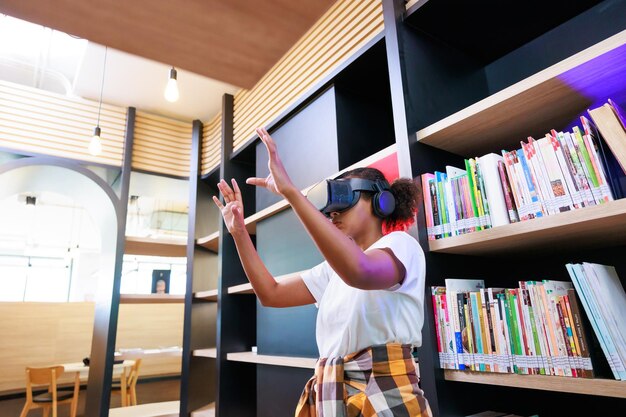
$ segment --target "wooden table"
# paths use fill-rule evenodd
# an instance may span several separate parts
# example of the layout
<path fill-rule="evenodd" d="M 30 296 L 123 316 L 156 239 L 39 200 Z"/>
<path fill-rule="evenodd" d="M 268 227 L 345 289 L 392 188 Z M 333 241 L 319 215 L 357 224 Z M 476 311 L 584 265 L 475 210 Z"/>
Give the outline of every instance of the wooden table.
<path fill-rule="evenodd" d="M 127 369 L 130 369 L 136 362 L 128 359 L 118 364 L 114 364 L 113 369 L 113 377 L 120 377 L 121 394 L 122 406 L 126 406 L 126 381 Z M 81 379 L 87 377 L 89 370 L 89 366 L 85 366 L 83 362 L 74 362 L 72 363 L 65 363 L 60 365 L 64 367 L 64 373 L 73 373 L 78 374 Z"/>

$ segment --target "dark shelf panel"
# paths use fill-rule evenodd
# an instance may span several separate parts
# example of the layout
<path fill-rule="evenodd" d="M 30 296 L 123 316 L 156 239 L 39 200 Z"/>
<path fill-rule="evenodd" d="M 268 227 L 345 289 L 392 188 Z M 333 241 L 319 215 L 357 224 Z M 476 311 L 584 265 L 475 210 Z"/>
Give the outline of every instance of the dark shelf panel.
<path fill-rule="evenodd" d="M 492 62 L 594 6 L 602 2 L 599 0 L 583 0 L 574 2 L 566 0 L 543 1 L 537 0 L 521 2 L 498 2 L 483 0 L 468 2 L 462 2 L 451 0 L 426 1 L 421 7 L 409 7 L 405 21 L 414 28 L 454 48 L 464 52 L 485 64 Z"/>

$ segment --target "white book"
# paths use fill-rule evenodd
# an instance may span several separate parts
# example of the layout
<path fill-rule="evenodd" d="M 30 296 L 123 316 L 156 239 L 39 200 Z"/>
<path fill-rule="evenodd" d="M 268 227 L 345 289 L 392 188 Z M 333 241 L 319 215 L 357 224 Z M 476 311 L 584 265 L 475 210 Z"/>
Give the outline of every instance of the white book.
<path fill-rule="evenodd" d="M 545 165 L 546 171 L 548 175 L 548 180 L 554 196 L 553 204 L 557 212 L 561 212 L 571 210 L 574 208 L 565 179 L 562 172 L 554 149 L 551 140 L 551 135 L 547 134 L 546 137 L 537 140 Z"/>
<path fill-rule="evenodd" d="M 572 203 L 572 208 L 579 208 L 583 206 L 583 199 L 579 193 L 573 177 L 568 163 L 566 160 L 564 152 L 558 137 L 563 135 L 563 132 L 557 132 L 553 130 L 549 138 L 551 146 L 553 148 L 564 179 L 567 186 Z"/>
<path fill-rule="evenodd" d="M 623 319 L 626 317 L 626 295 L 618 277 L 615 268 L 611 266 L 584 262 L 583 267 L 586 276 L 595 296 L 614 343 L 621 362 L 626 368 L 626 324 Z"/>
<path fill-rule="evenodd" d="M 586 206 L 597 205 L 596 199 L 592 191 L 592 184 L 584 166 L 584 164 L 580 159 L 579 154 L 574 143 L 574 139 L 570 132 L 564 132 L 563 137 L 563 148 L 568 150 L 576 172 L 575 177 L 584 198 Z"/>
<path fill-rule="evenodd" d="M 528 143 L 520 142 L 530 165 L 537 182 L 537 186 L 540 192 L 543 204 L 548 214 L 556 214 L 556 209 L 553 204 L 554 196 L 548 180 L 548 176 L 546 172 L 545 165 L 537 141 L 532 137 L 528 137 Z"/>
<path fill-rule="evenodd" d="M 492 227 L 498 226 L 510 223 L 508 213 L 498 169 L 498 161 L 505 161 L 502 156 L 495 153 L 490 153 L 478 158 L 477 162 L 483 177 L 485 187 L 485 191 L 491 217 Z"/>
<path fill-rule="evenodd" d="M 612 371 L 615 379 L 620 380 L 626 380 L 626 370 L 620 360 L 616 349 L 605 322 L 602 318 L 599 308 L 587 281 L 582 265 L 569 263 L 566 266 L 580 299 L 586 313 Z"/>

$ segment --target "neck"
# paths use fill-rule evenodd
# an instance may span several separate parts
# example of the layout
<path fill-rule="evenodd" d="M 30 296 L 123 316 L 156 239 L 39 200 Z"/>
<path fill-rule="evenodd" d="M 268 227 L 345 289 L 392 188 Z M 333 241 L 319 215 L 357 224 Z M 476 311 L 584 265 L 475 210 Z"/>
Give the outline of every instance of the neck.
<path fill-rule="evenodd" d="M 382 231 L 382 227 L 379 223 L 378 228 L 374 227 L 365 231 L 357 236 L 352 237 L 355 243 L 364 251 L 369 248 L 369 247 L 383 236 Z"/>

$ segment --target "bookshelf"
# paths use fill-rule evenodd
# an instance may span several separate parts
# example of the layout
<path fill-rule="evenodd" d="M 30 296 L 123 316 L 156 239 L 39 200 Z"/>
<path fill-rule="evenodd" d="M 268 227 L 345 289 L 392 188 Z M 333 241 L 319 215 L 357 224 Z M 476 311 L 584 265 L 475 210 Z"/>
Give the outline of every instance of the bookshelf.
<path fill-rule="evenodd" d="M 477 384 L 496 385 L 510 387 L 550 391 L 620 398 L 626 398 L 626 392 L 623 382 L 614 380 L 595 378 L 597 379 L 574 378 L 539 375 L 528 375 L 506 374 L 502 375 L 491 373 L 466 371 L 444 370 L 444 377 L 446 381 L 463 382 Z"/>
<path fill-rule="evenodd" d="M 245 218 L 245 223 L 247 231 L 252 235 L 256 234 L 256 224 L 261 221 L 278 213 L 288 208 L 289 206 L 286 200 L 281 200 Z M 386 148 L 371 155 L 328 177 L 335 177 L 344 172 L 360 167 L 364 167 L 391 155 L 396 151 L 395 145 L 391 145 Z M 210 250 L 211 251 L 217 253 L 219 248 L 219 232 L 214 232 L 207 236 L 197 239 L 196 244 Z M 305 188 L 300 191 L 305 195 L 312 185 Z"/>
<path fill-rule="evenodd" d="M 486 153 L 519 146 L 520 138 L 566 127 L 593 104 L 594 98 L 577 86 L 610 85 L 615 96 L 624 102 L 625 88 L 609 81 L 620 78 L 626 66 L 626 21 L 623 1 L 523 2 L 508 10 L 483 0 L 467 5 L 449 0 L 427 1 L 382 0 L 385 31 L 299 99 L 297 103 L 265 125 L 277 142 L 286 169 L 302 192 L 321 179 L 358 166 L 366 166 L 389 157 L 396 159 L 400 175 L 418 180 L 420 175 Z M 193 344 L 192 355 L 202 361 L 215 356 L 217 415 L 289 417 L 314 366 L 316 351 L 313 335 L 316 311 L 312 306 L 274 310 L 259 305 L 240 265 L 234 242 L 221 223 L 195 233 L 194 253 L 216 257 L 215 280 L 194 288 L 193 305 L 219 306 L 215 344 Z M 420 242 L 427 255 L 427 288 L 450 276 L 484 276 L 487 286 L 509 286 L 528 274 L 553 274 L 567 280 L 564 259 L 615 261 L 621 269 L 626 266 L 619 256 L 626 243 L 626 199 L 605 204 L 436 241 L 426 239 L 423 213 L 418 213 L 418 227 L 410 231 Z M 624 398 L 622 385 L 603 376 L 589 380 L 527 375 L 498 375 L 443 370 L 439 368 L 430 297 L 426 296 L 423 345 L 418 351 L 422 384 L 436 416 L 466 415 L 489 408 L 507 410 L 522 415 L 538 414 L 553 415 L 567 409 L 571 414 L 587 403 L 602 413 Z M 259 253 L 273 275 L 281 279 L 298 274 L 322 260 L 285 201 L 244 185 L 243 191 L 245 224 Z M 217 178 L 235 178 L 241 186 L 248 177 L 267 175 L 267 161 L 262 144 L 252 138 L 241 149 L 233 149 L 235 114 L 234 97 L 223 97 L 222 156 Z M 205 198 L 216 193 L 210 186 L 215 179 L 206 182 L 196 196 Z M 519 267 L 508 277 L 501 277 L 511 264 Z M 194 273 L 194 285 L 203 280 Z M 204 331 L 195 327 L 193 335 Z M 608 57 L 603 66 L 595 65 Z"/>
<path fill-rule="evenodd" d="M 387 45 L 396 47 L 389 60 L 390 76 L 400 87 L 392 90 L 396 128 L 396 139 L 399 150 L 408 149 L 408 161 L 400 162 L 402 175 L 409 173 L 418 180 L 423 173 L 445 170 L 445 165 L 462 166 L 463 159 L 519 148 L 527 136 L 542 137 L 551 129 L 565 130 L 590 108 L 611 96 L 625 103 L 626 89 L 622 81 L 626 75 L 626 6 L 625 2 L 597 1 L 579 2 L 575 5 L 557 1 L 549 5 L 529 2 L 515 4 L 508 10 L 492 2 L 480 1 L 467 4 L 444 0 L 436 2 L 383 0 Z M 564 265 L 569 260 L 609 263 L 621 271 L 623 285 L 626 268 L 622 255 L 625 245 L 626 200 L 616 200 L 609 203 L 433 241 L 427 239 L 424 214 L 418 216 L 418 235 L 427 257 L 427 287 L 443 284 L 445 278 L 484 278 L 486 287 L 516 287 L 519 280 L 537 277 L 570 281 Z M 422 346 L 419 351 L 422 386 L 436 416 L 467 415 L 487 409 L 500 409 L 521 415 L 548 415 L 575 414 L 583 407 L 591 407 L 599 414 L 607 414 L 626 394 L 624 382 L 616 381 L 599 366 L 597 379 L 589 379 L 444 370 L 439 367 L 432 304 L 427 293 Z"/>
<path fill-rule="evenodd" d="M 212 358 L 216 358 L 217 356 L 217 352 L 216 348 L 207 348 L 203 349 L 197 349 L 193 351 L 193 356 L 202 357 Z"/>
<path fill-rule="evenodd" d="M 177 303 L 184 303 L 184 295 L 172 294 L 120 294 L 120 304 L 154 304 Z"/>
<path fill-rule="evenodd" d="M 626 199 L 622 199 L 595 206 L 587 207 L 571 211 L 515 223 L 499 226 L 468 234 L 430 241 L 429 246 L 430 252 L 469 255 L 498 255 L 532 250 L 538 252 L 549 249 L 553 251 L 557 250 L 576 249 L 622 244 L 626 244 Z"/>
<path fill-rule="evenodd" d="M 416 138 L 419 142 L 460 155 L 469 156 L 480 155 L 500 149 L 519 147 L 519 140 L 531 135 L 541 137 L 553 127 L 567 125 L 572 119 L 572 115 L 581 114 L 592 104 L 592 100 L 584 92 L 574 88 L 572 78 L 576 77 L 576 85 L 587 85 L 593 82 L 609 82 L 616 72 L 626 78 L 626 50 L 623 46 L 626 41 L 626 30 L 619 33 L 483 99 L 416 132 Z M 614 68 L 613 72 L 607 74 L 605 65 Z M 601 61 L 603 65 L 592 65 L 595 60 Z"/>
<path fill-rule="evenodd" d="M 198 236 L 210 236 L 209 231 L 218 230 L 219 213 L 212 200 L 212 196 L 216 194 L 215 179 L 210 176 L 202 178 L 200 174 L 203 124 L 199 121 L 194 121 L 193 127 L 189 190 L 189 219 L 186 251 L 187 261 L 187 280 L 185 300 L 185 317 L 183 329 L 183 346 L 180 397 L 180 415 L 205 415 L 196 411 L 215 402 L 217 394 L 216 333 L 217 333 L 218 261 L 217 249 L 213 250 L 197 244 Z"/>
<path fill-rule="evenodd" d="M 218 290 L 216 289 L 214 290 L 199 291 L 195 293 L 194 294 L 194 299 L 202 299 L 208 301 L 217 301 L 218 294 Z"/>
<path fill-rule="evenodd" d="M 178 239 L 156 239 L 127 236 L 126 239 L 125 250 L 125 254 L 154 256 L 173 257 L 182 257 L 186 256 L 186 239 L 182 240 Z"/>
<path fill-rule="evenodd" d="M 261 415 L 290 416 L 305 383 L 310 377 L 318 354 L 314 336 L 316 309 L 313 305 L 287 309 L 273 309 L 260 306 L 241 267 L 232 238 L 220 224 L 221 232 L 204 235 L 195 241 L 196 245 L 219 251 L 219 279 L 218 288 L 221 325 L 216 353 L 218 366 L 218 415 L 252 416 Z M 311 185 L 327 177 L 333 177 L 346 170 L 379 162 L 386 158 L 395 159 L 396 151 L 393 138 L 384 44 L 379 36 L 376 41 L 363 47 L 347 66 L 329 81 L 318 85 L 303 98 L 300 104 L 266 125 L 279 147 L 283 161 L 295 184 L 305 193 Z M 232 149 L 232 97 L 226 96 L 224 102 L 223 156 L 219 176 L 223 178 L 235 178 L 242 188 L 245 223 L 261 257 L 272 274 L 282 280 L 319 263 L 322 258 L 287 203 L 278 197 L 243 184 L 248 177 L 267 175 L 267 158 L 262 143 L 253 141 L 234 153 Z M 360 87 L 365 84 L 368 71 L 379 75 L 366 91 Z M 237 393 L 226 388 L 237 385 Z M 257 346 L 258 353 L 251 353 L 252 346 Z M 283 388 L 276 390 L 277 380 Z"/>
<path fill-rule="evenodd" d="M 229 361 L 244 362 L 258 364 L 300 368 L 311 369 L 315 369 L 315 364 L 318 358 L 297 357 L 266 355 L 259 354 L 249 351 L 251 352 L 242 352 L 230 353 L 226 356 Z"/>

